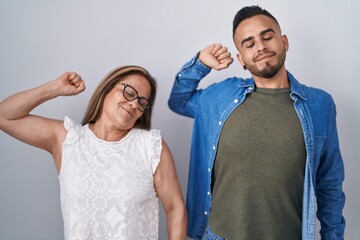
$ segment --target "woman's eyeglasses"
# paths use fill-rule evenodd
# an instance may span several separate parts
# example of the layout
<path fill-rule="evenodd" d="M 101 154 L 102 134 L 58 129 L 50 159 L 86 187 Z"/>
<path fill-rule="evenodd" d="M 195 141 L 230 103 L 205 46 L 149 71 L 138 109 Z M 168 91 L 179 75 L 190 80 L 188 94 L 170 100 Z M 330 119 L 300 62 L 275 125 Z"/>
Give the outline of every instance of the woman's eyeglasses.
<path fill-rule="evenodd" d="M 152 105 L 149 100 L 143 97 L 139 97 L 138 94 L 138 92 L 131 86 L 126 83 L 122 83 L 120 84 L 124 86 L 123 93 L 123 95 L 126 100 L 131 101 L 137 99 L 138 103 L 138 109 L 142 112 L 143 112 L 150 109 Z"/>

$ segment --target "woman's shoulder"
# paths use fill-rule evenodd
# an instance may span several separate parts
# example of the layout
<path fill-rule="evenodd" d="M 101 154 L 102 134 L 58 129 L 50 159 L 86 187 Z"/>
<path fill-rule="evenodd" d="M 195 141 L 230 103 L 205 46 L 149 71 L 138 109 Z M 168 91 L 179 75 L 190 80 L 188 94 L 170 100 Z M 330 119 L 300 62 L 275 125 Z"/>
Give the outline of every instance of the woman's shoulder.
<path fill-rule="evenodd" d="M 85 130 L 85 127 L 80 124 L 75 122 L 74 120 L 67 116 L 65 116 L 64 119 L 64 126 L 68 133 L 67 134 L 67 140 L 71 140 L 70 139 L 74 140 L 80 136 L 84 134 Z"/>
<path fill-rule="evenodd" d="M 154 174 L 158 165 L 159 164 L 162 150 L 162 142 L 161 131 L 158 129 L 150 129 L 150 130 L 134 128 L 133 130 L 135 134 L 133 135 L 137 135 L 139 140 L 137 143 L 141 140 L 146 148 L 148 152 L 151 162 L 152 173 Z"/>
<path fill-rule="evenodd" d="M 161 131 L 158 129 L 151 129 L 149 130 L 145 129 L 135 128 L 131 131 L 135 132 L 133 133 L 140 136 L 148 137 L 155 136 L 160 136 L 161 138 Z"/>

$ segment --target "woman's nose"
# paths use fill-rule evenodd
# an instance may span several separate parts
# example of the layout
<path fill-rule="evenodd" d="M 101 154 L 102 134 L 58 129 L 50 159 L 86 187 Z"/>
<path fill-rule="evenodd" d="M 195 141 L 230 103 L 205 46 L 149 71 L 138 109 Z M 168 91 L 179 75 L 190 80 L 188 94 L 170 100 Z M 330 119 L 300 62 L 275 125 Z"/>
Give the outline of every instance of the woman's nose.
<path fill-rule="evenodd" d="M 136 109 L 138 107 L 137 104 L 137 99 L 136 99 L 129 101 L 129 104 L 131 108 Z"/>

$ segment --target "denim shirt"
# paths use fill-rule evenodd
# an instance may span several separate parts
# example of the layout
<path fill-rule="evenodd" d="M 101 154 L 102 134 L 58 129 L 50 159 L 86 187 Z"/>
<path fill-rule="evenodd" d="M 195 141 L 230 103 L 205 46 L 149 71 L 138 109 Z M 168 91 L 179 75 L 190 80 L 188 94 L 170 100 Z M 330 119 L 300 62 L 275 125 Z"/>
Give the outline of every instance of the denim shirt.
<path fill-rule="evenodd" d="M 211 85 L 205 89 L 198 89 L 199 81 L 209 73 L 211 69 L 201 63 L 195 56 L 192 60 L 185 64 L 176 77 L 168 103 L 171 110 L 182 115 L 194 118 L 194 126 L 193 130 L 186 205 L 188 213 L 188 236 L 194 239 L 201 239 L 207 226 L 212 198 L 211 187 L 212 172 L 220 135 L 223 124 L 235 108 L 243 102 L 247 94 L 253 92 L 255 85 L 253 78 L 244 79 L 233 77 Z M 345 202 L 345 196 L 342 190 L 342 183 L 344 179 L 344 169 L 343 162 L 340 152 L 336 124 L 336 111 L 334 101 L 329 94 L 319 89 L 308 87 L 299 82 L 287 71 L 291 91 L 290 96 L 294 102 L 294 107 L 301 123 L 304 136 L 306 151 L 306 163 L 304 181 L 302 215 L 302 240 L 315 240 L 316 214 L 321 224 L 321 229 L 320 233 L 323 240 L 339 240 L 344 238 L 345 221 L 342 212 Z"/>

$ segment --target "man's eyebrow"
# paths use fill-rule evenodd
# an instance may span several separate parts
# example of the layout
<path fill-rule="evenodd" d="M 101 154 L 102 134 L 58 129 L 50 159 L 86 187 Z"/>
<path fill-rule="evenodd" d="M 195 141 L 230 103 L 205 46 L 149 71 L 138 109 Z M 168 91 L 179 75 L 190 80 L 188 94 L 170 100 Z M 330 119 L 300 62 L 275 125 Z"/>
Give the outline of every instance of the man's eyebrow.
<path fill-rule="evenodd" d="M 248 37 L 242 40 L 241 42 L 241 46 L 242 46 L 247 42 L 254 39 L 253 35 L 252 37 L 251 35 L 250 37 Z"/>
<path fill-rule="evenodd" d="M 264 35 L 268 33 L 268 32 L 272 32 L 275 33 L 275 31 L 271 28 L 269 28 L 265 30 L 260 32 L 260 35 Z"/>
<path fill-rule="evenodd" d="M 272 28 L 269 28 L 260 32 L 260 35 L 264 35 L 270 32 L 276 33 L 275 32 Z M 251 36 L 249 37 L 248 37 L 242 40 L 241 42 L 241 46 L 242 46 L 248 41 L 250 41 L 254 39 L 254 38 L 255 37 Z"/>

